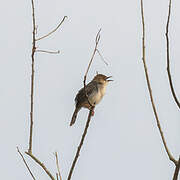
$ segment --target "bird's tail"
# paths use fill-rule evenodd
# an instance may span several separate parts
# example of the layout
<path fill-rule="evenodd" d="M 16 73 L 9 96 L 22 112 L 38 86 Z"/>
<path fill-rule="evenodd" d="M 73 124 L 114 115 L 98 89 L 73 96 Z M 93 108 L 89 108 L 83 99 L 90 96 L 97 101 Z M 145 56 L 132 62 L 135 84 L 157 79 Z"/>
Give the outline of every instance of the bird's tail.
<path fill-rule="evenodd" d="M 79 111 L 81 109 L 76 107 L 73 114 L 70 124 L 71 127 L 75 122 L 77 117 L 77 114 Z"/>

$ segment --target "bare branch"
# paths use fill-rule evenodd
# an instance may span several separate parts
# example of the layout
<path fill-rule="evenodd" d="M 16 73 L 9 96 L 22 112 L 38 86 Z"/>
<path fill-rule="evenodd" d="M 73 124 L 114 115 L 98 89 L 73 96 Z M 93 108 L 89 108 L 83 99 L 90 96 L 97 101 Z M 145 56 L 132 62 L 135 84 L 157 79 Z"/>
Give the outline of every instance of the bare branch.
<path fill-rule="evenodd" d="M 41 50 L 36 50 L 36 52 L 39 52 L 53 54 L 59 54 L 60 53 L 59 49 L 58 51 L 53 51 Z"/>
<path fill-rule="evenodd" d="M 33 112 L 34 95 L 34 56 L 36 49 L 36 44 L 35 40 L 36 36 L 36 30 L 35 15 L 34 6 L 34 2 L 35 1 L 31 0 L 32 8 L 32 12 L 33 26 L 33 30 L 32 45 L 32 51 L 31 55 L 32 63 L 31 67 L 32 71 L 31 78 L 31 102 L 30 117 L 30 130 L 29 143 L 29 147 L 28 152 L 31 153 L 32 153 L 32 142 L 33 126 L 33 114 L 34 110 Z"/>
<path fill-rule="evenodd" d="M 176 103 L 178 107 L 179 109 L 180 107 L 180 103 L 176 95 L 173 84 L 172 79 L 170 68 L 170 57 L 169 53 L 170 55 L 169 48 L 169 35 L 168 37 L 169 30 L 169 26 L 171 11 L 171 0 L 169 0 L 169 7 L 168 16 L 166 28 L 166 32 L 165 36 L 166 35 L 167 51 L 167 70 L 168 78 L 170 86 L 171 92 Z"/>
<path fill-rule="evenodd" d="M 58 30 L 58 29 L 62 24 L 67 17 L 68 16 L 64 16 L 62 20 L 55 29 L 50 32 L 47 34 L 41 37 L 36 39 L 36 41 L 38 41 L 47 37 L 52 34 L 56 31 Z"/>
<path fill-rule="evenodd" d="M 176 164 L 177 162 L 172 155 L 169 150 L 166 143 L 165 139 L 160 123 L 156 108 L 156 106 L 155 106 L 153 97 L 152 92 L 151 86 L 148 73 L 145 57 L 145 30 L 144 15 L 143 4 L 143 0 L 141 0 L 141 11 L 142 21 L 143 31 L 142 44 L 142 48 L 143 56 L 142 58 L 144 67 L 145 75 L 147 83 L 149 93 L 152 106 L 156 121 L 161 137 L 164 147 L 170 160 Z"/>
<path fill-rule="evenodd" d="M 39 160 L 32 154 L 28 152 L 24 152 L 31 157 L 34 161 L 42 167 L 42 168 L 51 179 L 51 180 L 55 180 L 55 178 L 53 176 L 43 163 Z"/>
<path fill-rule="evenodd" d="M 93 107 L 93 106 L 90 102 L 88 98 L 88 96 L 86 90 L 86 81 L 87 75 L 93 60 L 96 52 L 97 51 L 97 47 L 100 39 L 100 33 L 101 29 L 100 29 L 97 34 L 96 36 L 95 43 L 95 47 L 93 51 L 93 53 L 87 68 L 86 72 L 84 76 L 84 82 L 83 80 L 84 86 L 86 97 L 90 106 Z"/>
<path fill-rule="evenodd" d="M 79 145 L 75 156 L 70 170 L 69 172 L 68 179 L 66 180 L 70 180 L 72 176 L 73 171 L 75 167 L 77 161 L 80 154 L 80 151 L 82 147 L 85 137 L 86 136 L 89 125 L 92 115 L 92 113 L 95 107 L 91 107 L 91 111 L 90 109 L 88 117 L 86 124 L 82 137 Z"/>
<path fill-rule="evenodd" d="M 29 172 L 34 180 L 36 180 L 34 176 L 27 163 L 23 155 L 20 151 L 18 147 L 17 146 L 17 150 L 21 157 L 23 161 Z"/>
<path fill-rule="evenodd" d="M 180 156 L 179 159 L 176 165 L 175 172 L 174 173 L 173 180 L 178 180 L 178 176 L 180 168 Z"/>
<path fill-rule="evenodd" d="M 58 172 L 58 173 L 60 180 L 62 180 L 61 173 L 60 172 L 60 168 L 58 159 L 58 155 L 56 151 L 55 153 L 56 161 L 56 165 Z"/>

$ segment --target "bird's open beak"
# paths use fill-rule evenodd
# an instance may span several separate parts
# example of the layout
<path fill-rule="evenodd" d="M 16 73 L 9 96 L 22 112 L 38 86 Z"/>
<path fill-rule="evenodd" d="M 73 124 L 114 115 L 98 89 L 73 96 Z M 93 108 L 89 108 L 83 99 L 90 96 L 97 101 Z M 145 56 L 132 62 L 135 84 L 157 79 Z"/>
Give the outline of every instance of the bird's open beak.
<path fill-rule="evenodd" d="M 105 79 L 109 82 L 114 80 L 110 79 L 109 78 L 113 77 L 111 76 L 110 76 Z"/>

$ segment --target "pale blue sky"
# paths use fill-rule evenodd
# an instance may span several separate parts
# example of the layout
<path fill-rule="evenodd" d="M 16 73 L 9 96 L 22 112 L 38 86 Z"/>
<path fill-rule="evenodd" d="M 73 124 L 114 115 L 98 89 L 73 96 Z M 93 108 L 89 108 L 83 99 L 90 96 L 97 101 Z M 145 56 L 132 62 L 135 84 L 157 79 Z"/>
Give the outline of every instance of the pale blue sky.
<path fill-rule="evenodd" d="M 107 87 L 107 92 L 101 103 L 97 106 L 79 159 L 71 180 L 107 180 L 111 179 L 140 180 L 171 180 L 174 170 L 174 166 L 168 159 L 161 141 L 152 110 L 147 89 L 141 57 L 141 39 L 142 33 L 140 9 L 140 1 L 136 0 L 87 1 L 81 0 L 72 1 L 64 0 L 58 0 L 44 1 L 35 1 L 36 9 L 36 16 L 38 27 L 38 36 L 44 35 L 57 25 L 65 14 L 68 18 L 60 29 L 50 37 L 40 41 L 37 45 L 40 49 L 61 51 L 60 55 L 53 55 L 42 53 L 37 53 L 35 63 L 35 103 L 33 149 L 34 154 L 38 156 L 53 173 L 55 173 L 55 162 L 53 152 L 58 151 L 63 179 L 66 179 L 84 128 L 88 113 L 85 109 L 80 112 L 76 124 L 72 127 L 68 127 L 74 108 L 74 98 L 77 92 L 83 85 L 83 78 L 94 47 L 94 41 L 97 31 L 102 28 L 99 49 L 110 65 L 105 65 L 97 54 L 88 75 L 88 81 L 92 79 L 97 71 L 106 75 L 113 75 L 114 81 Z M 1 148 L 0 179 L 30 180 L 31 178 L 16 150 L 17 145 L 22 152 L 28 149 L 30 97 L 31 53 L 32 20 L 31 13 L 31 1 L 13 1 L 7 0 L 2 3 L 0 14 L 1 18 L 1 56 L 0 77 L 1 87 L 0 91 L 1 97 L 1 129 L 0 134 Z M 180 153 L 179 133 L 180 121 L 180 113 L 173 100 L 171 95 L 166 72 L 166 52 L 165 29 L 168 7 L 168 0 L 145 0 L 144 5 L 147 41 L 146 42 L 146 57 L 155 101 L 166 140 L 173 155 L 177 158 Z M 178 97 L 180 98 L 179 67 L 180 47 L 179 1 L 172 1 L 172 17 L 170 25 L 170 34 L 172 70 L 173 80 Z M 47 175 L 30 159 L 26 157 L 35 176 L 40 180 L 48 179 Z"/>

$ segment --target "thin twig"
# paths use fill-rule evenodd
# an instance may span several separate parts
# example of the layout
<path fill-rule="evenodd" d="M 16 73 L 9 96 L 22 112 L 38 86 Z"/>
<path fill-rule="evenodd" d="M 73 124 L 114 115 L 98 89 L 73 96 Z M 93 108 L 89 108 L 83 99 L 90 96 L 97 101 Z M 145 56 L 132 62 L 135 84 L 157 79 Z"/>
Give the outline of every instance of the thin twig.
<path fill-rule="evenodd" d="M 102 55 L 98 49 L 96 49 L 97 52 L 101 58 L 101 59 L 108 67 L 108 63 L 107 63 Z"/>
<path fill-rule="evenodd" d="M 53 176 L 43 163 L 35 157 L 32 153 L 26 152 L 25 153 L 30 156 L 33 160 L 41 166 L 46 173 L 51 179 L 51 180 L 55 180 L 55 178 Z"/>
<path fill-rule="evenodd" d="M 170 55 L 169 48 L 169 35 L 168 37 L 169 30 L 169 26 L 171 11 L 171 0 L 169 0 L 169 5 L 168 16 L 166 28 L 166 32 L 165 36 L 166 35 L 167 51 L 167 70 L 168 78 L 170 86 L 171 92 L 176 103 L 178 107 L 179 109 L 180 107 L 180 103 L 176 95 L 173 84 L 172 79 L 170 68 L 170 57 L 169 53 Z"/>
<path fill-rule="evenodd" d="M 36 50 L 36 52 L 40 52 L 52 54 L 59 54 L 60 53 L 59 49 L 58 51 L 53 51 L 41 50 Z"/>
<path fill-rule="evenodd" d="M 67 17 L 68 16 L 64 16 L 63 18 L 56 28 L 47 34 L 41 37 L 36 39 L 36 41 L 38 41 L 42 39 L 47 37 L 52 34 L 56 31 L 58 30 L 58 29 Z"/>
<path fill-rule="evenodd" d="M 145 57 L 145 30 L 144 15 L 143 4 L 143 0 L 141 0 L 141 9 L 142 23 L 143 31 L 142 44 L 142 48 L 143 56 L 142 58 L 144 67 L 145 75 L 147 83 L 149 93 L 152 106 L 156 121 L 161 137 L 162 141 L 168 156 L 170 160 L 176 164 L 177 164 L 177 162 L 172 155 L 169 150 L 166 143 L 160 123 L 156 108 L 155 104 L 154 103 L 153 94 L 152 96 L 152 91 L 149 78 L 146 62 Z"/>
<path fill-rule="evenodd" d="M 97 50 L 97 48 L 100 38 L 100 33 L 101 29 L 100 29 L 97 34 L 96 36 L 95 43 L 95 47 L 93 51 L 93 53 L 87 68 L 84 78 L 84 82 L 86 82 L 87 75 L 90 67 L 94 58 L 95 54 Z"/>
<path fill-rule="evenodd" d="M 23 161 L 29 172 L 34 180 L 36 180 L 34 176 L 27 163 L 23 155 L 20 151 L 18 147 L 17 146 L 17 150 L 21 157 Z"/>
<path fill-rule="evenodd" d="M 56 151 L 55 153 L 56 161 L 56 165 L 58 172 L 58 173 L 60 180 L 62 180 L 62 176 L 61 176 L 59 163 L 58 159 L 58 155 Z"/>
<path fill-rule="evenodd" d="M 33 30 L 32 45 L 32 52 L 31 56 L 32 62 L 31 70 L 32 68 L 31 81 L 31 102 L 30 117 L 30 130 L 29 143 L 29 147 L 28 152 L 31 153 L 32 153 L 32 142 L 33 126 L 33 112 L 34 112 L 33 110 L 34 106 L 33 108 L 34 98 L 34 56 L 36 49 L 36 44 L 35 40 L 36 36 L 36 28 L 35 17 L 34 2 L 35 1 L 31 0 L 32 6 L 32 12 L 33 26 Z"/>
<path fill-rule="evenodd" d="M 95 43 L 95 47 L 93 51 L 93 54 L 92 55 L 89 63 L 85 74 L 84 77 L 84 82 L 83 80 L 85 93 L 87 99 L 90 106 L 92 107 L 94 106 L 90 103 L 86 90 L 86 83 L 87 75 L 93 60 L 96 52 L 97 51 L 97 47 L 100 39 L 100 33 L 101 29 L 100 29 L 97 34 L 96 36 Z"/>
<path fill-rule="evenodd" d="M 180 156 L 178 162 L 176 165 L 175 172 L 174 173 L 173 180 L 178 180 L 178 176 L 180 168 Z"/>
<path fill-rule="evenodd" d="M 70 180 L 75 166 L 77 161 L 80 154 L 80 150 L 81 150 L 85 137 L 86 136 L 89 125 L 92 115 L 92 113 L 95 107 L 91 107 L 91 111 L 90 109 L 88 117 L 86 124 L 82 137 L 79 145 L 75 156 L 70 170 L 69 172 L 68 179 L 66 180 Z"/>

